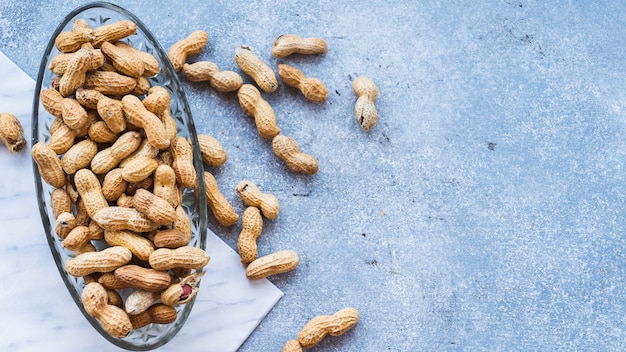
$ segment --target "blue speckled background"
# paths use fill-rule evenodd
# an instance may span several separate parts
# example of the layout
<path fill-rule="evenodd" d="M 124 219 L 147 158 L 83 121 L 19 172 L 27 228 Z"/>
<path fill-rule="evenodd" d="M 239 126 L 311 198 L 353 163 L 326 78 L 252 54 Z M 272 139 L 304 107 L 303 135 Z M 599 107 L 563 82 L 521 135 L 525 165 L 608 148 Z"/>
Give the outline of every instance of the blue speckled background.
<path fill-rule="evenodd" d="M 142 18 L 165 48 L 197 28 L 210 33 L 208 49 L 190 61 L 212 60 L 223 69 L 237 69 L 233 59 L 235 47 L 246 43 L 273 67 L 281 61 L 296 66 L 306 74 L 324 80 L 331 93 L 325 105 L 309 104 L 297 91 L 283 85 L 267 98 L 274 109 L 283 132 L 297 139 L 302 150 L 317 156 L 321 165 L 318 175 L 310 177 L 291 174 L 273 154 L 269 142 L 259 138 L 251 119 L 242 113 L 235 95 L 215 93 L 207 84 L 184 84 L 199 131 L 218 137 L 230 155 L 227 164 L 214 171 L 223 192 L 241 215 L 244 208 L 234 190 L 240 179 L 250 179 L 279 198 L 282 212 L 274 222 L 267 221 L 258 245 L 261 255 L 282 249 L 295 249 L 302 257 L 297 271 L 271 279 L 285 294 L 240 351 L 278 351 L 312 316 L 331 313 L 345 306 L 356 306 L 363 315 L 356 328 L 342 337 L 330 337 L 311 351 L 558 350 L 625 350 L 626 251 L 625 226 L 626 88 L 626 1 L 378 1 L 356 2 L 342 0 L 307 2 L 227 1 L 122 1 L 116 2 Z M 48 38 L 61 19 L 82 1 L 0 1 L 0 50 L 34 78 Z M 364 73 L 379 86 L 379 123 L 367 134 L 358 126 L 352 112 L 356 98 L 351 89 L 351 79 Z M 326 56 L 273 59 L 269 53 L 274 38 L 284 33 L 323 37 L 331 48 Z M 224 229 L 211 218 L 211 228 L 234 248 L 241 224 Z"/>

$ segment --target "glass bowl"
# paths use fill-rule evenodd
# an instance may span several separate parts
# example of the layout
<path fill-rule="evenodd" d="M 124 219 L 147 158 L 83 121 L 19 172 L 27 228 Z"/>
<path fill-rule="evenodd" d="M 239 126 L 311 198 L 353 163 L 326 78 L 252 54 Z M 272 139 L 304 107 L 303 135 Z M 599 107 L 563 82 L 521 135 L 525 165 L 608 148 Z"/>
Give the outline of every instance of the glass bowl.
<path fill-rule="evenodd" d="M 40 94 L 43 89 L 50 88 L 55 75 L 48 69 L 51 59 L 59 53 L 54 44 L 54 40 L 61 31 L 70 31 L 74 20 L 78 18 L 85 19 L 92 28 L 122 20 L 130 20 L 137 24 L 137 33 L 123 40 L 135 47 L 152 54 L 160 63 L 161 71 L 158 75 L 149 78 L 150 84 L 163 86 L 171 95 L 171 112 L 178 125 L 178 136 L 183 136 L 191 142 L 194 153 L 194 165 L 198 176 L 202 176 L 203 168 L 197 137 L 189 106 L 180 82 L 163 49 L 143 23 L 135 16 L 121 7 L 105 2 L 94 2 L 79 7 L 67 15 L 53 33 L 43 56 L 37 79 L 33 103 L 32 128 L 32 145 L 40 141 L 48 142 L 50 138 L 49 127 L 55 117 L 47 112 L 40 102 Z M 74 256 L 72 252 L 64 249 L 54 230 L 55 220 L 51 205 L 50 195 L 54 188 L 43 181 L 36 166 L 33 162 L 34 177 L 40 212 L 48 243 L 60 274 L 72 298 L 89 323 L 107 340 L 123 349 L 139 351 L 151 350 L 163 345 L 173 338 L 184 324 L 193 306 L 193 301 L 176 307 L 178 316 L 175 322 L 167 325 L 151 324 L 143 328 L 134 330 L 126 337 L 122 339 L 114 338 L 104 331 L 99 322 L 87 314 L 81 302 L 81 294 L 85 284 L 82 278 L 77 278 L 68 274 L 64 266 L 65 260 Z M 183 206 L 192 221 L 192 238 L 189 245 L 206 249 L 207 215 L 206 201 L 204 191 L 204 184 L 203 177 L 198 177 L 198 189 L 183 189 Z M 107 245 L 104 243 L 93 243 L 98 249 Z"/>

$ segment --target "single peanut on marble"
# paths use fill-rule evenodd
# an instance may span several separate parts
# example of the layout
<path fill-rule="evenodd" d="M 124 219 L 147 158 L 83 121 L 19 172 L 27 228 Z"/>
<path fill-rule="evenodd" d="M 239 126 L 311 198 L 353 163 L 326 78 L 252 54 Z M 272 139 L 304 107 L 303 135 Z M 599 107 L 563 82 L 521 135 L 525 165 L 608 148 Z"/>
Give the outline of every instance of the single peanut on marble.
<path fill-rule="evenodd" d="M 299 257 L 297 253 L 291 250 L 282 250 L 259 258 L 250 263 L 246 269 L 246 276 L 250 279 L 255 280 L 265 278 L 272 275 L 288 272 L 293 270 L 299 265 Z"/>
<path fill-rule="evenodd" d="M 23 136 L 23 129 L 21 124 L 19 120 L 13 114 L 6 112 L 2 112 L 0 115 L 0 139 L 11 153 L 15 152 L 19 152 L 27 144 Z"/>

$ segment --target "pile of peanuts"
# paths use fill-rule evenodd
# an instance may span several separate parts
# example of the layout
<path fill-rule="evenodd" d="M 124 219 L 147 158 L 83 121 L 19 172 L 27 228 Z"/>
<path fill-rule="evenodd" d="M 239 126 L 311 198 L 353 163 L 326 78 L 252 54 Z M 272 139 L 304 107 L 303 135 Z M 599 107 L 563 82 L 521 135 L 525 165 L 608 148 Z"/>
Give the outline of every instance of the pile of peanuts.
<path fill-rule="evenodd" d="M 240 70 L 249 76 L 256 84 L 243 84 L 243 78 L 235 71 L 221 71 L 216 64 L 209 61 L 187 62 L 188 57 L 202 52 L 209 40 L 205 31 L 194 31 L 187 37 L 173 45 L 167 53 L 176 71 L 181 70 L 186 78 L 192 82 L 208 81 L 209 85 L 218 92 L 237 92 L 239 103 L 244 113 L 254 118 L 258 133 L 263 138 L 272 140 L 272 149 L 291 171 L 304 174 L 315 174 L 318 170 L 318 160 L 311 155 L 301 152 L 297 143 L 293 138 L 282 135 L 272 108 L 262 95 L 257 86 L 265 93 L 271 93 L 277 90 L 278 81 L 272 68 L 246 45 L 235 49 L 235 61 Z M 249 279 L 258 279 L 294 270 L 299 263 L 299 255 L 291 250 L 283 250 L 258 258 L 257 239 L 262 233 L 263 217 L 273 221 L 279 214 L 279 200 L 272 194 L 263 193 L 255 183 L 249 180 L 242 180 L 235 189 L 246 206 L 242 218 L 242 229 L 236 243 L 242 264 L 247 265 L 246 274 Z M 347 307 L 329 316 L 317 316 L 307 323 L 298 334 L 297 338 L 286 343 L 282 351 L 299 351 L 316 346 L 327 334 L 338 336 L 354 327 L 360 316 L 356 309 Z M 306 77 L 299 69 L 280 63 L 277 68 L 278 74 L 284 84 L 299 89 L 307 100 L 314 103 L 325 103 L 329 91 L 320 79 Z M 376 124 L 377 114 L 374 104 L 378 91 L 371 79 L 361 76 L 354 80 L 353 89 L 358 97 L 355 107 L 355 115 L 360 126 L 366 131 Z M 280 35 L 274 42 L 271 53 L 274 57 L 283 58 L 293 54 L 326 54 L 328 50 L 326 42 L 320 38 L 302 38 L 294 34 Z M 219 190 L 216 179 L 206 171 L 204 177 L 207 190 L 207 201 L 217 221 L 224 226 L 230 226 L 238 222 L 239 216 Z"/>
<path fill-rule="evenodd" d="M 187 303 L 195 297 L 203 270 L 210 259 L 205 250 L 189 245 L 192 233 L 190 220 L 181 204 L 183 189 L 198 187 L 190 142 L 177 135 L 177 124 L 171 115 L 170 94 L 165 88 L 151 85 L 148 79 L 161 71 L 158 61 L 149 53 L 136 49 L 122 40 L 136 32 L 136 25 L 130 21 L 120 21 L 92 29 L 83 19 L 76 19 L 70 31 L 60 33 L 55 42 L 60 54 L 52 59 L 49 68 L 56 76 L 51 87 L 41 91 L 41 104 L 56 118 L 50 125 L 50 141 L 36 143 L 30 151 L 43 180 L 55 188 L 50 197 L 56 223 L 55 231 L 63 247 L 75 255 L 64 263 L 68 274 L 84 278 L 85 286 L 81 296 L 85 311 L 100 322 L 104 330 L 114 337 L 123 338 L 133 330 L 152 324 L 167 324 L 176 321 L 177 312 L 174 306 Z M 168 57 L 174 68 L 192 82 L 208 81 L 211 87 L 220 92 L 236 92 L 243 112 L 253 117 L 260 137 L 272 140 L 272 150 L 294 173 L 317 174 L 319 161 L 311 155 L 301 152 L 294 138 L 282 135 L 272 108 L 253 84 L 246 84 L 236 71 L 222 71 L 211 61 L 187 63 L 187 57 L 202 53 L 208 41 L 207 32 L 197 30 L 168 49 Z M 256 241 L 263 231 L 263 217 L 273 221 L 279 214 L 279 201 L 274 195 L 263 193 L 251 180 L 243 180 L 235 188 L 245 206 L 237 248 L 248 278 L 254 280 L 294 270 L 299 264 L 299 255 L 291 250 L 281 250 L 259 258 Z M 282 351 L 297 351 L 317 345 L 327 335 L 338 336 L 351 329 L 360 318 L 355 308 L 344 308 L 332 315 L 315 317 L 304 326 L 295 340 L 288 341 Z M 246 45 L 235 49 L 235 63 L 265 93 L 273 92 L 279 87 L 274 71 Z M 306 99 L 314 103 L 325 103 L 329 91 L 320 79 L 306 77 L 299 69 L 280 63 L 276 71 L 284 84 L 299 89 Z M 353 90 L 358 97 L 354 111 L 358 123 L 366 131 L 376 124 L 377 114 L 374 102 L 379 91 L 370 79 L 361 75 L 353 81 Z M 288 34 L 276 37 L 271 54 L 282 59 L 292 54 L 326 54 L 328 50 L 325 40 Z M 204 171 L 207 204 L 220 225 L 231 226 L 238 222 L 239 216 L 220 191 L 213 175 Z M 0 139 L 11 152 L 21 150 L 26 144 L 20 122 L 10 113 L 0 113 Z M 227 153 L 218 141 L 209 135 L 198 135 L 202 160 L 210 166 L 219 167 L 227 160 Z M 132 292 L 124 300 L 118 291 L 131 288 Z M 106 242 L 106 249 L 97 250 L 95 244 Z"/>

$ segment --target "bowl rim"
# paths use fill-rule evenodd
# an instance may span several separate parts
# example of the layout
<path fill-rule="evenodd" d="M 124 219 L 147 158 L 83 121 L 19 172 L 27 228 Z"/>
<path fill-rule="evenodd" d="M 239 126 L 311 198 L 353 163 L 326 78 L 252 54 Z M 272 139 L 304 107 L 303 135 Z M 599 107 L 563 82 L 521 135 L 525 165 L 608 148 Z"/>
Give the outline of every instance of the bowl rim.
<path fill-rule="evenodd" d="M 72 20 L 87 10 L 100 8 L 112 11 L 134 22 L 142 32 L 146 40 L 150 42 L 157 49 L 156 53 L 162 66 L 161 74 L 166 74 L 172 85 L 178 88 L 176 94 L 182 108 L 187 117 L 184 122 L 189 134 L 194 155 L 199 156 L 200 152 L 195 125 L 182 83 L 168 58 L 164 49 L 148 28 L 137 16 L 120 6 L 109 2 L 95 1 L 78 6 L 66 15 L 53 32 L 44 51 L 38 73 L 33 98 L 31 145 L 35 145 L 39 141 L 39 118 L 40 96 L 49 57 L 52 53 L 55 45 L 54 40 Z M 38 206 L 48 244 L 61 278 L 74 302 L 86 319 L 103 337 L 116 346 L 129 350 L 144 351 L 155 349 L 164 345 L 177 335 L 189 316 L 195 302 L 195 298 L 181 310 L 174 329 L 153 343 L 133 344 L 122 339 L 114 338 L 105 331 L 96 319 L 88 315 L 82 304 L 80 293 L 76 290 L 66 274 L 63 259 L 55 247 L 56 239 L 52 231 L 51 219 L 46 208 L 46 203 L 43 198 L 43 189 L 42 179 L 36 163 L 32 159 L 34 181 L 37 192 Z M 197 174 L 197 187 L 195 193 L 198 211 L 198 246 L 206 250 L 207 230 L 207 209 L 204 178 Z M 201 173 L 205 172 L 200 157 L 194 157 L 194 168 Z"/>

